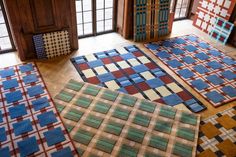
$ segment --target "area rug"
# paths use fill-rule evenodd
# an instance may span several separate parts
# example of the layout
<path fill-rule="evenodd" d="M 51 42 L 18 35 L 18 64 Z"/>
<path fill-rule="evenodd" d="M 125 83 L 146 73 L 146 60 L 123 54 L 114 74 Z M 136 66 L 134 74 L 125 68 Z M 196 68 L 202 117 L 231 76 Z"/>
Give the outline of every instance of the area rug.
<path fill-rule="evenodd" d="M 215 107 L 219 106 L 232 101 L 236 100 L 236 61 L 231 58 L 227 56 L 219 50 L 213 47 L 209 44 L 204 41 L 200 40 L 197 36 L 191 35 L 186 36 L 178 37 L 154 43 L 144 44 L 150 50 L 167 66 L 203 97 L 208 101 Z"/>
<path fill-rule="evenodd" d="M 76 57 L 71 59 L 72 62 L 76 68 L 83 80 L 90 83 L 106 87 L 113 90 L 116 90 L 139 97 L 139 98 L 143 98 L 172 106 L 178 107 L 182 106 L 186 108 L 186 107 L 193 112 L 198 112 L 204 110 L 205 106 L 200 103 L 197 99 L 186 90 L 169 75 L 162 69 L 150 58 L 138 48 L 134 46 L 129 46 L 122 49 L 118 51 L 114 50 L 106 51 L 89 55 Z"/>
<path fill-rule="evenodd" d="M 61 92 L 56 96 L 54 100 L 62 118 L 81 156 L 100 156 L 104 157 L 109 156 L 117 156 L 121 157 L 128 156 L 132 157 L 139 156 L 172 156 L 174 155 L 187 157 L 196 155 L 196 150 L 200 120 L 200 116 L 189 112 L 184 112 L 168 106 L 156 103 L 144 99 L 140 99 L 129 95 L 98 86 L 83 82 L 78 82 L 74 80 L 70 80 Z"/>
<path fill-rule="evenodd" d="M 236 155 L 236 106 L 232 108 L 219 113 L 207 119 L 202 121 L 200 127 L 199 139 L 197 151 L 198 151 L 198 156 L 201 157 L 225 156 L 230 157 L 235 157 Z"/>
<path fill-rule="evenodd" d="M 10 157 L 41 156 L 59 157 L 64 156 L 69 157 L 78 156 L 77 152 L 64 126 L 42 79 L 35 64 L 33 63 L 29 63 L 8 67 L 0 70 L 0 157 Z"/>

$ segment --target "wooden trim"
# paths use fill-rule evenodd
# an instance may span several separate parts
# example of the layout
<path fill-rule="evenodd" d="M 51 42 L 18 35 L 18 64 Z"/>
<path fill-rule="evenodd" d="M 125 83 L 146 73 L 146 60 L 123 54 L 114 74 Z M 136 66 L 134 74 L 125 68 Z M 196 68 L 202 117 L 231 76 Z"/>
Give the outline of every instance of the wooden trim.
<path fill-rule="evenodd" d="M 71 33 L 72 38 L 71 36 L 72 41 L 71 42 L 71 46 L 72 50 L 77 50 L 79 47 L 78 39 L 77 26 L 76 11 L 76 9 L 75 0 L 71 0 L 70 2 L 71 14 L 70 12 L 72 19 L 70 23 L 71 25 L 71 29 L 72 35 Z"/>

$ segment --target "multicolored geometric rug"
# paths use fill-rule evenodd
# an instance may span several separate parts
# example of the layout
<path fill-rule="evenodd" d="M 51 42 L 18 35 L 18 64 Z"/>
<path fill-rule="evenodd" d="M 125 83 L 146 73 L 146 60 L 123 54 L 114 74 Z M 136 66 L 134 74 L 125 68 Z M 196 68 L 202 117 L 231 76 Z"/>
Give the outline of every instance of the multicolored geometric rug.
<path fill-rule="evenodd" d="M 215 107 L 236 100 L 236 61 L 230 57 L 227 56 L 223 53 L 204 41 L 200 40 L 197 36 L 191 35 L 186 36 L 178 37 L 154 43 L 146 44 L 145 45 L 148 49 L 152 51 L 159 59 L 188 84 L 200 94 Z"/>
<path fill-rule="evenodd" d="M 198 155 L 200 157 L 207 157 L 220 156 L 235 157 L 236 155 L 236 106 L 232 108 L 224 111 L 213 116 L 203 121 L 201 121 L 199 137 L 198 148 L 197 147 Z"/>
<path fill-rule="evenodd" d="M 181 156 L 190 157 L 196 155 L 196 150 L 200 120 L 200 116 L 187 112 L 175 109 L 171 107 L 135 97 L 90 84 L 70 80 L 62 91 L 54 99 L 58 110 L 81 156 L 104 156 L 116 156 L 123 157 L 128 156 L 132 157 L 141 156 Z"/>
<path fill-rule="evenodd" d="M 58 157 L 65 156 L 70 157 L 77 156 L 77 152 L 66 130 L 54 105 L 36 66 L 32 63 L 29 63 L 0 69 L 0 157 L 6 157 L 45 156 Z"/>
<path fill-rule="evenodd" d="M 76 57 L 71 59 L 72 62 L 76 68 L 83 80 L 90 83 L 97 85 L 103 86 L 113 90 L 116 90 L 136 96 L 140 98 L 143 98 L 172 106 L 179 107 L 186 107 L 193 112 L 198 112 L 203 110 L 206 108 L 199 101 L 179 84 L 169 75 L 162 69 L 150 58 L 138 48 L 134 46 L 128 46 L 118 52 L 117 50 L 106 51 L 89 55 Z"/>

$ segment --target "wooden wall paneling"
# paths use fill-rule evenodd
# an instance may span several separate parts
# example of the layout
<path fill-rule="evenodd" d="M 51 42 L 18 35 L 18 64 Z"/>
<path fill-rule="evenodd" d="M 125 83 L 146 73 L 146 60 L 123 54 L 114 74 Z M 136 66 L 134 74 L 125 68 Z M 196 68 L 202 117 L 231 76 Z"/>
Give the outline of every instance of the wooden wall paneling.
<path fill-rule="evenodd" d="M 126 0 L 119 0 L 117 6 L 117 23 L 116 30 L 119 34 L 123 35 L 123 26 L 124 22 L 123 24 L 124 20 L 124 4 L 125 6 L 124 1 Z"/>
<path fill-rule="evenodd" d="M 133 11 L 134 1 L 132 0 L 124 0 L 124 15 L 123 19 L 124 17 L 123 24 L 123 37 L 127 39 L 133 38 L 133 20 L 134 18 L 133 19 L 134 14 L 133 16 Z"/>
<path fill-rule="evenodd" d="M 62 30 L 67 29 L 69 33 L 70 38 L 70 42 L 72 50 L 78 49 L 77 24 L 76 19 L 76 15 L 75 0 L 4 0 L 4 2 L 7 12 L 12 31 L 19 54 L 21 60 L 36 58 L 32 36 L 36 34 L 40 34 Z"/>

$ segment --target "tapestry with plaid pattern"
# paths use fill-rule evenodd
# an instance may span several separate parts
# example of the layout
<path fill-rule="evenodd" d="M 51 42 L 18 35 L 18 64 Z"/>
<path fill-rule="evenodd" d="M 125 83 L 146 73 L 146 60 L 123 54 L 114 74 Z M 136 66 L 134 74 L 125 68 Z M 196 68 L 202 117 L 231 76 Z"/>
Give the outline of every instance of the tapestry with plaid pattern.
<path fill-rule="evenodd" d="M 69 157 L 78 156 L 77 152 L 65 128 L 48 92 L 39 72 L 35 64 L 29 63 L 3 68 L 0 69 L 0 157 L 12 157 L 40 156 L 56 157 L 63 156 Z"/>
<path fill-rule="evenodd" d="M 141 50 L 135 46 L 127 46 L 127 47 L 118 49 L 118 50 L 115 49 L 73 58 L 71 60 L 83 80 L 83 81 L 97 85 L 103 86 L 113 90 L 117 90 L 125 93 L 133 95 L 137 97 L 146 99 L 186 110 L 189 110 L 193 112 L 199 112 L 207 108 L 197 99 L 164 70 L 152 59 Z"/>
<path fill-rule="evenodd" d="M 156 39 L 161 36 L 167 35 L 169 32 L 169 23 L 170 9 L 169 11 L 170 5 L 170 0 L 157 0 L 159 1 L 153 0 L 145 0 L 147 1 L 134 0 L 134 40 L 137 41 L 144 41 L 152 39 Z"/>
<path fill-rule="evenodd" d="M 205 100 L 209 102 L 215 107 L 231 102 L 236 100 L 236 61 L 211 45 L 194 35 L 186 35 L 188 36 L 177 37 L 157 42 L 150 43 L 145 45 L 148 49 L 154 53 L 158 58 L 176 74 L 202 96 Z"/>
<path fill-rule="evenodd" d="M 93 156 L 103 156 L 101 157 L 117 156 L 121 157 L 128 156 L 183 156 L 188 157 L 195 156 L 196 150 L 199 127 L 200 120 L 200 116 L 188 112 L 184 112 L 168 106 L 141 99 L 122 93 L 98 86 L 87 83 L 70 80 L 61 91 L 54 99 L 58 110 L 79 152 L 82 157 Z"/>

